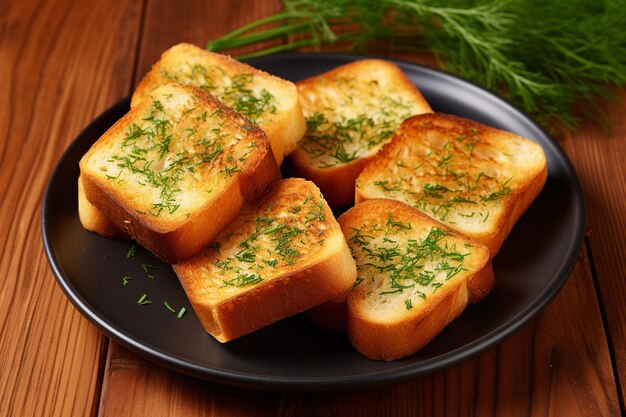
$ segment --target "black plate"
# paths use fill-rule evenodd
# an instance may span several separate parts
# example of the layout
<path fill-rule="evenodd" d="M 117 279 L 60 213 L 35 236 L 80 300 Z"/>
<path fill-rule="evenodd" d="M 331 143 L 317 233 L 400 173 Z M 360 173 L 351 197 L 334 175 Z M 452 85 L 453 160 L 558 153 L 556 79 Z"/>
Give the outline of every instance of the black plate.
<path fill-rule="evenodd" d="M 494 261 L 496 283 L 491 295 L 477 305 L 470 307 L 425 348 L 414 355 L 391 363 L 367 360 L 352 348 L 343 336 L 327 334 L 311 325 L 301 316 L 290 318 L 222 346 L 204 332 L 170 267 L 148 269 L 155 279 L 149 279 L 140 264 L 163 265 L 140 247 L 135 257 L 125 257 L 133 242 L 106 239 L 83 230 L 77 215 L 77 193 L 78 161 L 96 139 L 128 110 L 129 99 L 120 102 L 95 119 L 78 137 L 61 158 L 46 190 L 42 216 L 43 240 L 50 265 L 59 284 L 78 310 L 110 337 L 136 352 L 167 367 L 208 380 L 244 387 L 278 390 L 318 390 L 355 388 L 403 380 L 443 369 L 465 360 L 503 341 L 531 319 L 553 298 L 571 273 L 582 243 L 584 215 L 583 200 L 576 174 L 565 155 L 549 136 L 523 113 L 485 90 L 445 73 L 404 62 L 397 62 L 435 110 L 459 115 L 533 139 L 543 147 L 548 161 L 549 175 L 544 190 L 517 224 Z M 314 75 L 362 57 L 330 54 L 293 54 L 249 60 L 252 65 L 293 81 Z M 163 306 L 165 299 L 177 310 L 184 306 L 189 312 L 180 320 Z M 136 300 L 146 292 L 154 304 L 139 306 Z M 122 276 L 130 276 L 134 279 L 126 286 L 122 285 Z"/>

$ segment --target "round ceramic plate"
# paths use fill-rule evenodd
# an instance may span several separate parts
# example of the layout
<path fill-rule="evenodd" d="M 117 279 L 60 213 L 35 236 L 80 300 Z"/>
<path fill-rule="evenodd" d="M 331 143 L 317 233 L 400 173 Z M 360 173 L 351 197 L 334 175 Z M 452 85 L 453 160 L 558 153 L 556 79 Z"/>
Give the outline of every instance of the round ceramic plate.
<path fill-rule="evenodd" d="M 133 241 L 107 239 L 83 230 L 77 214 L 77 194 L 78 162 L 94 141 L 129 109 L 129 99 L 116 104 L 93 121 L 66 151 L 53 174 L 45 194 L 42 217 L 43 240 L 51 268 L 62 289 L 80 312 L 114 340 L 145 357 L 172 369 L 209 380 L 237 386 L 276 390 L 325 390 L 364 387 L 408 379 L 446 368 L 465 360 L 501 342 L 516 331 L 546 306 L 566 281 L 576 261 L 582 243 L 584 215 L 582 195 L 575 172 L 564 154 L 548 135 L 523 113 L 487 91 L 451 75 L 405 62 L 397 62 L 436 111 L 459 115 L 530 138 L 542 146 L 547 157 L 549 173 L 545 188 L 517 224 L 494 261 L 496 284 L 490 295 L 477 305 L 471 306 L 427 346 L 414 355 L 392 362 L 369 361 L 354 350 L 343 335 L 331 335 L 313 326 L 302 316 L 292 317 L 226 344 L 219 344 L 203 330 L 171 268 L 140 248 L 130 257 Z M 249 60 L 254 66 L 293 82 L 363 57 L 331 54 L 291 54 Z M 140 305 L 136 302 L 145 292 L 153 304 Z M 188 311 L 179 320 L 177 314 L 183 306 Z M 164 300 L 170 304 L 175 314 L 165 307 Z"/>

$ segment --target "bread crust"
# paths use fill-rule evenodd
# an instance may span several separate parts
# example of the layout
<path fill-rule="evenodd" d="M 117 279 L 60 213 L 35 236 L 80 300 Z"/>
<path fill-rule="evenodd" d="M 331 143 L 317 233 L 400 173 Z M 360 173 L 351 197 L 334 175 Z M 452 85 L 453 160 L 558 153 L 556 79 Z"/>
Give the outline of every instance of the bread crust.
<path fill-rule="evenodd" d="M 365 168 L 356 181 L 355 200 L 356 204 L 372 198 L 389 198 L 398 199 L 412 205 L 416 204 L 413 197 L 375 189 L 371 185 L 377 179 L 396 180 L 400 177 L 407 178 L 412 177 L 416 180 L 438 185 L 442 175 L 434 176 L 425 171 L 421 173 L 428 181 L 422 179 L 413 172 L 404 171 L 400 174 L 400 169 L 394 167 L 399 161 L 403 164 L 421 163 L 427 158 L 414 154 L 412 143 L 423 143 L 431 146 L 429 135 L 444 137 L 466 137 L 472 135 L 480 138 L 479 145 L 487 155 L 483 160 L 479 158 L 477 150 L 472 150 L 466 155 L 460 155 L 481 169 L 495 171 L 502 170 L 508 172 L 513 180 L 507 187 L 510 188 L 507 193 L 498 198 L 499 207 L 488 213 L 491 226 L 486 226 L 477 230 L 466 228 L 463 221 L 449 222 L 433 215 L 431 206 L 428 211 L 416 206 L 425 213 L 463 233 L 485 244 L 489 249 L 492 257 L 496 255 L 508 235 L 519 218 L 541 191 L 547 179 L 547 165 L 544 153 L 538 144 L 509 132 L 493 128 L 465 118 L 439 113 L 414 116 L 404 121 L 400 128 L 394 133 L 392 141 L 384 146 Z M 530 161 L 516 164 L 494 160 L 490 153 L 499 152 L 510 144 L 514 145 L 527 154 Z M 457 174 L 466 174 L 452 163 L 449 169 Z M 490 190 L 497 195 L 497 189 Z"/>
<path fill-rule="evenodd" d="M 372 360 L 392 361 L 413 354 L 425 346 L 437 336 L 445 327 L 462 314 L 468 303 L 474 304 L 483 299 L 490 291 L 493 286 L 494 280 L 492 265 L 488 263 L 465 283 L 460 281 L 438 294 L 436 298 L 431 301 L 431 308 L 421 314 L 402 321 L 392 322 L 373 322 L 362 315 L 359 307 L 353 305 L 348 301 L 348 319 L 347 328 L 348 336 L 353 346 L 362 354 Z M 393 343 L 388 342 L 393 339 Z"/>
<path fill-rule="evenodd" d="M 168 219 L 138 212 L 120 192 L 120 188 L 108 179 L 92 165 L 100 150 L 112 141 L 117 140 L 134 121 L 141 118 L 148 104 L 143 104 L 133 108 L 107 131 L 92 147 L 83 158 L 80 164 L 86 198 L 121 230 L 130 236 L 160 259 L 172 263 L 194 256 L 236 217 L 245 201 L 253 200 L 265 190 L 267 186 L 281 176 L 264 133 L 253 125 L 247 124 L 244 132 L 248 139 L 258 144 L 246 162 L 245 169 L 234 173 L 227 187 L 206 200 L 204 204 L 185 218 Z M 197 102 L 209 109 L 219 109 L 234 126 L 243 119 L 226 106 L 202 91 L 190 86 L 175 87 L 197 98 Z M 204 181 L 212 181 L 209 177 Z"/>
<path fill-rule="evenodd" d="M 219 341 L 223 343 L 238 338 L 284 318 L 300 313 L 325 302 L 344 292 L 353 284 L 356 277 L 354 262 L 347 247 L 342 245 L 337 252 L 331 253 L 314 264 L 272 281 L 240 296 L 234 297 L 213 307 L 190 297 L 192 305 L 206 331 L 210 333 Z M 175 264 L 175 269 L 186 292 L 193 291 L 193 279 L 179 266 Z"/>
<path fill-rule="evenodd" d="M 346 237 L 349 241 L 355 229 L 376 219 L 384 219 L 386 214 L 392 215 L 396 220 L 418 226 L 436 227 L 444 232 L 460 247 L 467 244 L 472 246 L 468 264 L 462 274 L 447 282 L 433 293 L 421 304 L 388 317 L 383 318 L 367 308 L 364 298 L 353 290 L 347 296 L 347 332 L 349 340 L 357 350 L 370 359 L 391 361 L 412 354 L 427 344 L 453 320 L 460 315 L 469 303 L 475 303 L 487 296 L 494 284 L 494 275 L 487 248 L 478 242 L 468 238 L 399 201 L 382 199 L 372 199 L 357 205 L 339 218 L 339 222 Z M 367 279 L 362 270 L 359 274 L 360 279 Z"/>
<path fill-rule="evenodd" d="M 413 354 L 423 347 L 445 328 L 450 322 L 461 314 L 468 302 L 469 298 L 467 287 L 459 282 L 443 291 L 439 292 L 432 302 L 432 307 L 422 315 L 395 322 L 374 322 L 361 315 L 361 311 L 348 298 L 348 318 L 347 331 L 351 344 L 362 354 L 369 359 L 391 361 Z"/>
<path fill-rule="evenodd" d="M 402 97 L 410 102 L 415 112 L 409 114 L 427 113 L 432 111 L 429 105 L 415 86 L 401 70 L 396 65 L 386 61 L 374 59 L 365 59 L 341 66 L 322 74 L 297 82 L 296 85 L 301 97 L 309 95 L 318 98 L 314 101 L 301 99 L 305 117 L 310 117 L 312 113 L 318 111 L 324 113 L 328 111 L 322 103 L 329 101 L 335 103 L 334 110 L 339 114 L 352 110 L 341 103 L 332 100 L 340 100 L 329 93 L 325 93 L 325 88 L 334 85 L 337 90 L 341 90 L 334 81 L 336 77 L 353 77 L 365 91 L 354 92 L 356 97 L 363 99 L 365 94 L 376 94 L 375 100 L 379 100 L 381 95 L 396 98 Z M 354 203 L 354 184 L 356 179 L 366 165 L 372 160 L 380 146 L 370 150 L 355 160 L 345 163 L 341 163 L 329 168 L 322 168 L 316 165 L 314 159 L 300 147 L 293 152 L 287 160 L 289 172 L 296 176 L 312 180 L 319 186 L 329 204 L 333 208 L 346 206 Z M 371 75 L 374 71 L 380 71 L 393 88 L 385 89 L 369 86 Z M 402 119 L 394 120 L 394 126 L 385 127 L 393 130 L 401 123 Z M 355 103 L 355 108 L 360 105 Z"/>
<path fill-rule="evenodd" d="M 85 195 L 82 177 L 80 174 L 77 182 L 78 188 L 78 209 L 79 219 L 83 227 L 88 230 L 107 238 L 124 239 L 129 239 L 129 236 L 117 227 L 114 223 L 92 204 L 89 201 Z"/>
<path fill-rule="evenodd" d="M 278 275 L 268 276 L 260 283 L 237 292 L 214 296 L 207 296 L 207 285 L 217 292 L 221 290 L 208 282 L 203 269 L 215 261 L 215 252 L 209 250 L 195 258 L 173 266 L 192 305 L 205 329 L 222 343 L 242 336 L 281 319 L 301 312 L 344 294 L 353 284 L 356 278 L 356 267 L 341 231 L 329 208 L 325 207 L 326 219 L 322 231 L 328 239 L 322 247 L 309 247 L 304 260 L 279 271 Z M 258 205 L 241 216 L 252 218 L 266 213 L 265 205 L 269 202 L 276 201 L 279 194 L 290 193 L 301 196 L 308 192 L 319 193 L 318 189 L 310 182 L 298 179 L 287 179 L 276 182 Z M 240 238 L 234 225 L 224 231 L 217 239 L 221 246 L 227 246 L 227 241 Z"/>
<path fill-rule="evenodd" d="M 322 191 L 330 206 L 335 208 L 351 206 L 354 202 L 355 186 L 356 179 L 368 163 L 373 159 L 374 155 L 360 158 L 350 163 L 334 168 L 323 170 L 308 164 L 301 152 L 295 151 L 290 156 L 285 162 L 286 170 L 291 176 L 305 178 L 314 182 Z"/>

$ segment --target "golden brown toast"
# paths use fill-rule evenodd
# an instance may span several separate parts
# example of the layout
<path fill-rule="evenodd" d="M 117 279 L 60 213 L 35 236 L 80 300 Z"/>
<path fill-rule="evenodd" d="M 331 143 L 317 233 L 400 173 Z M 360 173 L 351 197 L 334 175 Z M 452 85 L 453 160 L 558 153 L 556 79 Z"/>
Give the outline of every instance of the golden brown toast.
<path fill-rule="evenodd" d="M 393 132 L 405 118 L 415 114 L 430 113 L 431 109 L 418 90 L 396 64 L 381 60 L 369 59 L 346 64 L 320 75 L 296 83 L 307 124 L 307 132 L 289 159 L 291 169 L 294 175 L 310 179 L 318 185 L 331 207 L 341 207 L 352 203 L 354 196 L 354 182 L 365 165 L 391 137 Z"/>
<path fill-rule="evenodd" d="M 359 352 L 371 359 L 394 360 L 414 353 L 430 341 L 471 303 L 475 303 L 487 295 L 493 286 L 494 276 L 487 247 L 458 233 L 403 203 L 393 200 L 375 199 L 358 204 L 340 217 L 339 222 L 357 265 L 358 277 L 354 287 L 348 296 L 347 321 L 347 331 L 350 341 Z"/>
<path fill-rule="evenodd" d="M 213 53 L 186 43 L 181 43 L 170 48 L 163 53 L 161 58 L 152 68 L 138 86 L 132 98 L 131 107 L 138 105 L 142 100 L 151 100 L 151 92 L 165 83 L 176 82 L 191 84 L 209 93 L 227 105 L 248 118 L 266 133 L 278 166 L 282 163 L 284 156 L 294 150 L 297 142 L 302 136 L 306 128 L 295 85 L 290 82 L 271 75 L 224 55 Z M 125 237 L 124 233 L 118 230 L 108 218 L 87 201 L 83 194 L 82 187 L 79 187 L 79 215 L 81 222 L 86 229 L 107 237 Z"/>
<path fill-rule="evenodd" d="M 151 69 L 137 87 L 132 98 L 131 107 L 145 99 L 150 100 L 151 91 L 163 84 L 172 81 L 193 85 L 209 93 L 237 112 L 248 118 L 265 132 L 268 138 L 279 167 L 284 157 L 295 149 L 297 141 L 302 137 L 306 128 L 295 85 L 289 81 L 281 79 L 224 55 L 211 52 L 186 43 L 180 43 L 163 52 L 161 58 Z"/>
<path fill-rule="evenodd" d="M 260 202 L 245 208 L 237 219 L 219 235 L 214 245 L 193 259 L 176 264 L 174 268 L 192 305 L 205 329 L 222 343 L 242 336 L 285 317 L 293 315 L 344 294 L 356 281 L 356 268 L 340 228 L 319 190 L 312 182 L 292 178 L 275 182 Z"/>
<path fill-rule="evenodd" d="M 176 84 L 167 84 L 153 91 L 153 98 L 135 106 L 103 135 L 81 159 L 80 167 L 86 198 L 119 228 L 160 258 L 168 262 L 174 262 L 194 256 L 237 216 L 244 202 L 253 200 L 280 176 L 265 134 L 248 120 L 198 88 Z"/>
<path fill-rule="evenodd" d="M 407 119 L 394 134 L 391 142 L 385 146 L 363 171 L 356 181 L 356 202 L 377 198 L 390 198 L 405 202 L 435 219 L 488 246 L 492 257 L 496 254 L 515 223 L 541 190 L 547 178 L 547 166 L 543 150 L 538 144 L 514 134 L 500 130 L 463 118 L 438 113 L 416 116 Z"/>

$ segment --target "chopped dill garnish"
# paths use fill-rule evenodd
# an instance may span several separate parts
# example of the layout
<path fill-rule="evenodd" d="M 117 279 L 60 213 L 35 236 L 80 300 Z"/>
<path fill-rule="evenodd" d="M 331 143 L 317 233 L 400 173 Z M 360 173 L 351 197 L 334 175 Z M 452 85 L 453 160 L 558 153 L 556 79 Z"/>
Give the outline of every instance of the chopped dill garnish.
<path fill-rule="evenodd" d="M 389 215 L 386 229 L 382 229 L 377 225 L 369 225 L 351 229 L 352 233 L 348 240 L 361 275 L 369 268 L 372 274 L 381 274 L 385 282 L 377 291 L 379 295 L 397 294 L 409 290 L 423 299 L 439 287 L 434 284 L 447 281 L 464 270 L 464 260 L 470 254 L 457 251 L 456 245 L 448 245 L 445 239 L 447 233 L 434 226 L 423 239 L 419 240 L 402 236 L 402 244 L 398 243 L 398 239 L 393 239 L 400 234 L 405 235 L 411 228 L 410 222 L 404 223 L 394 219 Z M 378 234 L 383 239 L 374 239 Z"/>
<path fill-rule="evenodd" d="M 171 113 L 160 100 L 154 100 L 140 122 L 130 124 L 120 145 L 119 153 L 112 155 L 109 160 L 120 169 L 116 178 L 125 172 L 133 177 L 135 182 L 143 187 L 148 186 L 160 190 L 159 196 L 151 204 L 151 208 L 142 212 L 157 217 L 165 213 L 174 214 L 180 206 L 178 195 L 182 190 L 178 184 L 187 176 L 194 176 L 198 169 L 210 163 L 223 152 L 222 135 L 220 129 L 202 134 L 207 136 L 196 140 L 195 144 L 175 153 L 170 148 L 172 141 L 188 141 L 200 135 L 200 125 L 185 128 L 177 132 L 175 126 L 180 120 L 172 118 Z M 180 118 L 200 112 L 193 106 L 184 110 Z"/>
<path fill-rule="evenodd" d="M 393 219 L 393 218 L 389 212 L 386 225 L 388 229 L 392 232 L 396 232 L 400 229 L 408 230 L 412 229 L 411 223 L 410 222 L 404 223 L 398 220 Z"/>
<path fill-rule="evenodd" d="M 390 180 L 380 180 L 374 182 L 374 185 L 378 186 L 382 188 L 386 191 L 399 191 L 400 189 L 399 185 L 397 184 L 390 184 Z"/>
<path fill-rule="evenodd" d="M 239 274 L 234 278 L 226 280 L 223 280 L 223 286 L 238 287 L 242 287 L 250 285 L 256 284 L 262 281 L 264 279 L 258 274 L 252 273 L 250 274 Z"/>
<path fill-rule="evenodd" d="M 510 193 L 511 189 L 510 188 L 505 186 L 501 190 L 497 192 L 493 192 L 489 194 L 480 196 L 481 201 L 492 201 L 497 200 Z"/>
<path fill-rule="evenodd" d="M 259 215 L 246 219 L 244 228 L 237 235 L 239 239 L 235 246 L 223 251 L 229 253 L 222 256 L 218 252 L 212 264 L 221 270 L 217 273 L 222 276 L 222 286 L 233 287 L 239 287 L 253 285 L 263 280 L 260 271 L 268 267 L 273 269 L 292 266 L 306 253 L 303 249 L 315 245 L 321 245 L 326 241 L 325 228 L 319 228 L 326 220 L 326 208 L 321 196 L 305 195 L 298 201 L 291 201 L 286 205 L 277 207 L 271 201 L 267 206 L 259 207 Z M 295 205 L 298 209 L 299 216 L 287 215 L 293 211 Z"/>
<path fill-rule="evenodd" d="M 410 105 L 392 97 L 393 93 L 375 88 L 366 92 L 363 96 L 359 96 L 359 110 L 364 112 L 352 118 L 345 117 L 341 111 L 328 107 L 323 110 L 314 112 L 306 117 L 307 130 L 304 137 L 298 145 L 319 168 L 329 168 L 342 164 L 346 164 L 356 160 L 367 154 L 378 146 L 389 141 L 394 130 L 399 126 L 401 122 L 413 112 Z M 347 102 L 353 100 L 353 90 L 357 88 L 357 81 L 350 78 L 334 77 L 329 84 L 337 96 Z"/>
<path fill-rule="evenodd" d="M 155 265 L 147 263 L 141 263 L 140 265 L 143 270 L 146 274 L 148 274 L 150 273 L 150 269 L 163 269 L 163 266 L 161 265 Z"/>
<path fill-rule="evenodd" d="M 140 305 L 144 305 L 151 304 L 152 302 L 148 297 L 146 293 L 145 293 L 138 299 L 137 303 Z"/>
<path fill-rule="evenodd" d="M 137 248 L 136 244 L 133 244 L 129 249 L 126 254 L 126 258 L 130 258 L 135 256 Z"/>
<path fill-rule="evenodd" d="M 177 311 L 169 304 L 170 303 L 166 300 L 163 301 L 165 307 L 171 312 L 174 313 Z"/>

